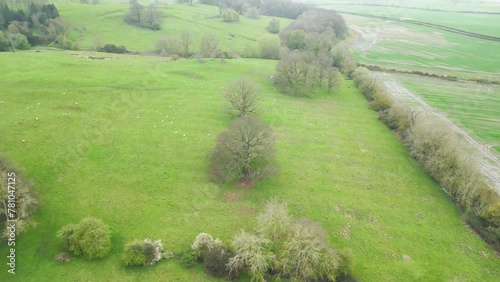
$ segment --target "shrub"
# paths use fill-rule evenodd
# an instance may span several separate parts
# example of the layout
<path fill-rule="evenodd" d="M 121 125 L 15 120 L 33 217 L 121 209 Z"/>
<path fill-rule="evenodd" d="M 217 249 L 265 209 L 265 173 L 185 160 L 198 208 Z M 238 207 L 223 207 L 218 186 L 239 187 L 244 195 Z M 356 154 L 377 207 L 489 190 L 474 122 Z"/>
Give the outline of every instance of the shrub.
<path fill-rule="evenodd" d="M 105 44 L 103 48 L 100 49 L 101 52 L 114 53 L 116 53 L 123 54 L 128 52 L 126 48 L 123 45 L 117 46 L 113 44 Z"/>
<path fill-rule="evenodd" d="M 287 45 L 291 51 L 296 49 L 301 50 L 305 48 L 306 44 L 306 35 L 305 31 L 301 29 L 297 29 L 292 31 L 289 38 L 287 42 Z"/>
<path fill-rule="evenodd" d="M 230 280 L 235 279 L 238 275 L 238 273 L 231 271 L 229 267 L 227 266 L 230 260 L 233 256 L 233 253 L 229 250 L 221 247 L 217 247 L 206 252 L 204 259 L 205 270 L 209 273 L 216 277 Z"/>
<path fill-rule="evenodd" d="M 279 20 L 278 20 L 274 18 L 272 19 L 271 19 L 266 29 L 271 33 L 272 33 L 276 34 L 280 32 L 280 24 Z"/>
<path fill-rule="evenodd" d="M 0 52 L 8 51 L 9 47 L 9 43 L 8 41 L 3 34 L 1 30 L 0 31 Z"/>
<path fill-rule="evenodd" d="M 22 34 L 18 33 L 16 33 L 11 35 L 11 38 L 15 45 L 16 49 L 21 50 L 27 50 L 31 48 L 31 46 L 28 41 L 26 36 Z"/>
<path fill-rule="evenodd" d="M 287 204 L 283 202 L 280 202 L 275 199 L 272 199 L 266 203 L 264 211 L 257 216 L 257 232 L 265 238 L 269 238 L 275 246 L 277 242 L 285 237 L 290 233 L 292 225 L 292 219 L 288 212 Z"/>
<path fill-rule="evenodd" d="M 196 237 L 191 247 L 192 250 L 197 253 L 197 257 L 199 258 L 203 257 L 205 253 L 209 250 L 216 248 L 218 248 L 222 246 L 222 242 L 218 239 L 213 239 L 213 238 L 210 234 L 206 233 L 201 233 L 196 236 Z"/>
<path fill-rule="evenodd" d="M 183 255 L 181 258 L 181 262 L 188 267 L 192 267 L 195 266 L 199 259 L 200 259 L 199 254 L 197 251 L 193 250 L 190 250 L 183 254 Z"/>
<path fill-rule="evenodd" d="M 226 22 L 235 22 L 239 21 L 239 13 L 232 9 L 225 9 L 222 14 L 223 21 Z"/>
<path fill-rule="evenodd" d="M 373 96 L 373 99 L 370 105 L 375 111 L 383 111 L 388 109 L 393 105 L 393 101 L 391 97 L 389 96 L 385 90 L 381 89 L 380 90 L 380 91 L 375 92 Z"/>
<path fill-rule="evenodd" d="M 169 252 L 163 252 L 163 246 L 160 240 L 152 241 L 149 239 L 142 240 L 144 241 L 135 240 L 125 245 L 124 252 L 122 257 L 122 261 L 129 266 L 146 265 L 152 265 L 164 258 L 169 258 L 173 255 Z"/>
<path fill-rule="evenodd" d="M 258 39 L 258 46 L 260 53 L 260 57 L 264 59 L 279 59 L 280 57 L 281 44 L 279 38 L 275 36 L 270 35 L 266 35 Z"/>
<path fill-rule="evenodd" d="M 176 54 L 171 54 L 170 56 L 170 60 L 175 61 L 179 59 L 179 56 Z"/>
<path fill-rule="evenodd" d="M 228 266 L 231 272 L 238 273 L 247 270 L 249 271 L 252 277 L 252 281 L 265 281 L 264 274 L 275 264 L 276 256 L 268 250 L 267 245 L 271 243 L 271 241 L 265 238 L 246 233 L 247 232 L 242 231 L 233 240 L 232 245 L 235 251 L 236 255 L 229 260 Z"/>
<path fill-rule="evenodd" d="M 348 276 L 352 273 L 353 269 L 352 260 L 352 251 L 348 250 L 343 249 L 345 250 L 340 250 L 339 249 L 338 254 L 340 258 L 339 263 L 338 270 L 337 270 L 339 278 L 343 278 Z"/>
<path fill-rule="evenodd" d="M 100 220 L 92 217 L 84 218 L 78 225 L 70 224 L 62 228 L 58 233 L 58 237 L 62 239 L 65 247 L 69 251 L 77 255 L 83 254 L 88 259 L 102 258 L 110 251 L 111 247 L 110 232 L 109 227 Z"/>
<path fill-rule="evenodd" d="M 492 226 L 500 227 L 500 201 L 498 201 L 486 207 L 485 211 L 483 212 L 481 216 L 489 222 L 489 224 L 494 225 Z"/>
<path fill-rule="evenodd" d="M 130 242 L 125 245 L 122 260 L 127 266 L 132 266 L 145 265 L 146 263 L 145 249 L 145 245 L 143 241 L 137 240 L 133 240 L 135 241 Z"/>

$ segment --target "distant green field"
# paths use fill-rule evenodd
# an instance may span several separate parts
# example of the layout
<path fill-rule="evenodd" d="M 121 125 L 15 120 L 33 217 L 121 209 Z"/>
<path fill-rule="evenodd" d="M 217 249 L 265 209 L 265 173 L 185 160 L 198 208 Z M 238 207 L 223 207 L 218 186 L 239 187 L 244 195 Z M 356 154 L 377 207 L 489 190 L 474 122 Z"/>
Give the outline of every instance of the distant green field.
<path fill-rule="evenodd" d="M 94 5 L 72 4 L 58 4 L 59 11 L 63 18 L 71 23 L 72 31 L 70 37 L 78 43 L 81 49 L 90 49 L 93 45 L 93 39 L 95 35 L 100 35 L 105 43 L 124 45 L 127 49 L 135 51 L 152 51 L 156 49 L 156 41 L 163 36 L 177 36 L 184 30 L 191 30 L 195 44 L 195 50 L 199 50 L 199 41 L 205 34 L 212 33 L 217 34 L 219 41 L 219 48 L 224 51 L 234 50 L 240 53 L 244 52 L 247 47 L 255 48 L 260 37 L 267 33 L 266 28 L 271 18 L 264 16 L 257 20 L 250 19 L 243 15 L 240 16 L 240 22 L 234 23 L 225 23 L 219 18 L 214 18 L 218 13 L 218 7 L 198 4 L 193 6 L 183 5 L 163 5 L 159 7 L 164 16 L 161 30 L 156 31 L 127 25 L 123 19 L 130 6 L 126 4 L 106 4 Z M 288 19 L 280 19 L 280 27 L 285 27 L 292 21 Z"/>
<path fill-rule="evenodd" d="M 398 75 L 399 80 L 414 93 L 421 95 L 431 106 L 444 112 L 453 121 L 469 131 L 474 136 L 493 146 L 500 153 L 500 86 L 469 83 L 460 83 L 431 78 L 427 78 L 404 75 Z"/>
<path fill-rule="evenodd" d="M 41 52 L 0 53 L 2 90 L 0 94 L 0 151 L 25 169 L 25 175 L 34 180 L 42 205 L 36 214 L 37 228 L 17 238 L 17 275 L 8 277 L 5 264 L 0 273 L 0 281 L 153 281 L 214 281 L 200 268 L 186 269 L 178 259 L 199 232 L 208 232 L 228 242 L 239 229 L 252 227 L 254 216 L 262 209 L 264 200 L 274 197 L 288 201 L 293 215 L 312 217 L 327 230 L 332 246 L 353 249 L 354 275 L 362 281 L 496 281 L 500 278 L 500 261 L 486 245 L 464 225 L 459 212 L 440 189 L 408 154 L 397 138 L 381 123 L 351 82 L 346 80 L 331 94 L 320 92 L 310 99 L 285 96 L 277 92 L 269 78 L 274 72 L 275 61 L 259 60 L 192 60 L 168 61 L 164 58 L 105 54 L 107 60 L 90 60 L 85 56 L 104 56 L 97 53 L 41 51 Z M 244 75 L 262 85 L 263 93 L 261 117 L 274 129 L 280 175 L 260 182 L 252 189 L 216 185 L 209 182 L 206 172 L 208 163 L 207 154 L 213 147 L 217 135 L 233 120 L 224 110 L 221 90 L 229 81 Z M 64 225 L 77 222 L 88 215 L 98 217 L 111 226 L 114 246 L 110 255 L 102 260 L 90 262 L 73 256 L 69 264 L 57 265 L 53 257 L 62 250 L 54 234 Z M 178 257 L 146 268 L 126 268 L 119 262 L 124 242 L 145 237 L 162 239 L 166 248 L 174 251 Z M 8 249 L 2 244 L 0 251 L 4 260 Z"/>
<path fill-rule="evenodd" d="M 494 0 L 431 0 L 405 1 L 381 0 L 359 1 L 354 2 L 347 0 L 315 0 L 314 2 L 318 5 L 322 6 L 327 5 L 339 5 L 354 4 L 354 6 L 361 6 L 366 3 L 390 6 L 398 6 L 415 7 L 427 9 L 438 9 L 450 11 L 469 11 L 492 12 L 498 12 L 500 8 L 498 1 Z M 393 9 L 396 7 L 388 7 L 388 9 Z"/>
<path fill-rule="evenodd" d="M 500 36 L 500 15 L 476 14 L 455 13 L 417 10 L 392 7 L 362 6 L 354 5 L 329 5 L 321 7 L 335 9 L 340 11 L 361 13 L 366 14 L 389 17 L 396 18 L 402 18 L 425 22 L 461 29 L 468 31 L 495 36 Z M 497 11 L 500 12 L 500 6 Z"/>
<path fill-rule="evenodd" d="M 379 65 L 389 68 L 394 68 L 402 70 L 413 70 L 471 78 L 483 77 L 492 80 L 498 80 L 498 73 L 500 73 L 500 55 L 497 51 L 500 46 L 500 42 L 489 41 L 436 30 L 430 28 L 407 24 L 349 15 L 343 15 L 349 24 L 357 26 L 376 34 L 377 38 L 376 44 L 366 53 L 358 52 L 358 58 L 360 62 Z"/>

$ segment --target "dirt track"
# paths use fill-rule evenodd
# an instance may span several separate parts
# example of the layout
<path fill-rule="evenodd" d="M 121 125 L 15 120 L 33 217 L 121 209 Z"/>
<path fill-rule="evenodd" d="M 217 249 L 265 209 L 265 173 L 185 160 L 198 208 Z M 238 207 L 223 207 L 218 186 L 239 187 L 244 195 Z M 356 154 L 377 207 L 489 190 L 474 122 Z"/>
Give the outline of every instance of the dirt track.
<path fill-rule="evenodd" d="M 438 111 L 427 104 L 420 96 L 416 95 L 403 86 L 393 75 L 385 73 L 373 72 L 372 73 L 386 88 L 389 94 L 393 97 L 396 102 L 411 106 L 422 111 L 428 116 L 433 116 L 447 123 L 455 131 L 464 138 L 476 152 L 477 157 L 476 159 L 483 173 L 488 180 L 492 188 L 495 189 L 498 194 L 500 194 L 500 158 L 495 153 L 491 152 L 491 145 L 480 143 L 471 137 L 463 130 L 457 126 Z"/>

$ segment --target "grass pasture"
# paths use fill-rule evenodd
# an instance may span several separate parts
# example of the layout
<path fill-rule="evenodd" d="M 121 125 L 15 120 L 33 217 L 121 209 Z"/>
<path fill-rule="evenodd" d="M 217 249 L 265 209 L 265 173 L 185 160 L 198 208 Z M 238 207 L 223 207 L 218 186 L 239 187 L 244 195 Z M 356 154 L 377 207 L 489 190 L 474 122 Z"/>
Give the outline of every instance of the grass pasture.
<path fill-rule="evenodd" d="M 416 70 L 445 75 L 453 75 L 468 78 L 486 78 L 492 80 L 498 80 L 500 54 L 496 51 L 500 46 L 500 42 L 483 40 L 409 24 L 393 22 L 344 14 L 347 22 L 373 34 L 376 39 L 375 44 L 365 52 L 358 52 L 357 57 L 360 62 L 403 70 Z"/>
<path fill-rule="evenodd" d="M 240 15 L 240 22 L 234 23 L 225 23 L 219 18 L 214 18 L 218 13 L 218 7 L 199 4 L 193 6 L 183 5 L 162 5 L 158 6 L 164 16 L 161 30 L 154 31 L 125 24 L 123 19 L 129 8 L 126 4 L 109 3 L 97 5 L 63 4 L 57 5 L 63 18 L 71 23 L 72 31 L 70 37 L 78 43 L 81 49 L 91 49 L 93 45 L 93 39 L 97 34 L 103 39 L 103 43 L 110 43 L 118 45 L 124 45 L 127 49 L 135 51 L 151 51 L 156 50 L 156 42 L 162 36 L 177 36 L 184 30 L 192 30 L 195 47 L 195 51 L 199 50 L 199 43 L 202 37 L 209 33 L 215 33 L 219 38 L 219 48 L 224 51 L 233 50 L 242 54 L 248 47 L 255 48 L 260 37 L 267 33 L 266 29 L 271 17 L 261 16 L 259 20 L 250 19 L 244 15 Z M 286 27 L 292 20 L 280 18 L 280 27 Z"/>
<path fill-rule="evenodd" d="M 3 89 L 0 93 L 0 151 L 24 168 L 25 175 L 34 180 L 42 205 L 35 217 L 39 226 L 17 239 L 16 254 L 19 258 L 15 278 L 0 271 L 0 281 L 68 281 L 117 281 L 214 281 L 199 268 L 187 269 L 180 264 L 178 257 L 147 268 L 126 268 L 119 263 L 124 242 L 143 238 L 162 239 L 164 246 L 180 256 L 199 232 L 208 232 L 228 242 L 238 229 L 252 227 L 254 217 L 263 206 L 263 200 L 273 197 L 288 201 L 293 215 L 311 217 L 327 229 L 332 246 L 353 249 L 355 274 L 362 281 L 498 281 L 500 277 L 500 261 L 477 236 L 466 228 L 457 209 L 409 155 L 394 135 L 381 123 L 351 82 L 346 80 L 331 94 L 317 93 L 315 98 L 308 99 L 284 96 L 276 91 L 269 77 L 274 71 L 275 62 L 264 60 L 190 60 L 168 61 L 163 58 L 105 54 L 107 60 L 91 60 L 85 57 L 96 53 L 43 51 L 0 54 L 0 60 L 4 66 L 0 72 Z M 224 110 L 221 90 L 230 80 L 244 75 L 261 84 L 263 91 L 261 116 L 275 131 L 278 162 L 281 172 L 278 176 L 259 182 L 252 188 L 237 188 L 230 185 L 218 186 L 209 182 L 206 172 L 208 163 L 207 154 L 213 147 L 217 135 L 233 120 Z M 52 258 L 61 250 L 54 234 L 64 225 L 78 222 L 85 216 L 99 217 L 112 228 L 114 245 L 110 256 L 95 262 L 73 257 L 69 264 L 57 265 Z M 8 248 L 2 244 L 0 252 L 4 258 Z"/>
<path fill-rule="evenodd" d="M 397 75 L 398 79 L 409 89 L 413 92 L 423 97 L 429 104 L 429 105 L 446 113 L 453 122 L 468 130 L 474 137 L 479 139 L 492 146 L 492 148 L 500 153 L 500 86 L 461 82 L 457 83 L 439 79 L 432 78 L 418 77 L 407 75 Z"/>
<path fill-rule="evenodd" d="M 357 5 L 333 4 L 335 5 L 329 5 L 321 6 L 322 8 L 333 9 L 341 11 L 361 13 L 365 14 L 395 18 L 402 18 L 440 25 L 493 36 L 500 36 L 500 32 L 499 25 L 500 15 L 456 13 L 448 12 L 432 11 L 409 9 L 398 7 L 365 6 Z M 500 12 L 500 7 L 496 9 Z M 495 10 L 490 10 L 491 12 Z"/>
<path fill-rule="evenodd" d="M 388 10 L 397 9 L 405 9 L 402 7 L 412 7 L 424 9 L 438 9 L 448 11 L 464 11 L 487 12 L 494 12 L 500 10 L 500 4 L 495 0 L 474 0 L 466 1 L 442 0 L 438 1 L 430 0 L 422 0 L 410 2 L 401 1 L 399 2 L 395 2 L 391 0 L 373 0 L 368 2 L 371 4 L 384 5 Z M 347 0 L 316 0 L 315 3 L 319 6 L 335 5 L 336 6 L 363 6 L 364 2 L 358 2 L 358 3 Z M 369 6 L 371 7 L 378 8 L 375 6 Z"/>

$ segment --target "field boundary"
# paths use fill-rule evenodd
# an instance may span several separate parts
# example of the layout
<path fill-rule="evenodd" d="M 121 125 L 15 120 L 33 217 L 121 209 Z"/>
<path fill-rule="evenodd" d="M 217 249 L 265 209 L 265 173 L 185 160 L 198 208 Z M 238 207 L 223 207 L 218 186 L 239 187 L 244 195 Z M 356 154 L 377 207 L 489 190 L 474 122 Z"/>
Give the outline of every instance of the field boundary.
<path fill-rule="evenodd" d="M 426 11 L 439 12 L 454 13 L 475 14 L 497 15 L 500 15 L 500 12 L 493 12 L 475 11 L 456 10 L 456 11 L 451 10 L 435 9 L 427 8 L 423 8 L 407 6 L 394 5 L 374 4 L 368 4 L 370 3 L 361 4 L 343 3 L 345 4 L 340 4 L 338 5 L 353 6 L 358 6 L 379 7 L 384 7 L 391 8 L 406 9 L 419 10 Z M 333 5 L 331 4 L 325 4 L 325 6 L 328 5 Z M 324 6 L 322 5 L 317 5 L 320 6 Z"/>
<path fill-rule="evenodd" d="M 420 76 L 440 79 L 449 81 L 464 82 L 473 82 L 483 84 L 487 84 L 500 85 L 500 81 L 496 80 L 491 80 L 480 78 L 462 78 L 457 76 L 449 75 L 443 75 L 432 73 L 424 72 L 416 70 L 400 70 L 392 68 L 385 68 L 377 65 L 373 65 L 361 63 L 357 64 L 372 71 L 381 72 L 392 73 L 403 74 L 416 75 Z"/>
<path fill-rule="evenodd" d="M 349 12 L 337 10 L 337 12 L 344 14 L 348 14 L 358 16 L 387 20 L 412 24 L 428 27 L 445 31 L 457 34 L 476 38 L 493 41 L 500 41 L 500 37 L 477 33 L 455 28 L 424 22 L 401 18 L 397 18 L 367 14 L 361 13 Z"/>
<path fill-rule="evenodd" d="M 488 144 L 482 144 L 474 139 L 470 135 L 460 128 L 438 111 L 425 102 L 420 96 L 415 94 L 410 91 L 391 75 L 386 73 L 376 72 L 372 72 L 375 78 L 381 82 L 386 89 L 387 93 L 397 102 L 405 105 L 412 106 L 421 111 L 427 116 L 433 116 L 447 123 L 457 134 L 461 135 L 466 142 L 473 148 L 477 156 L 477 162 L 483 174 L 487 178 L 491 188 L 498 194 L 500 195 L 500 158 L 492 152 Z"/>

